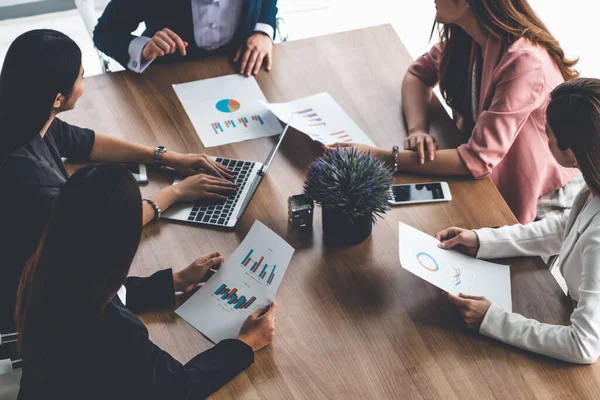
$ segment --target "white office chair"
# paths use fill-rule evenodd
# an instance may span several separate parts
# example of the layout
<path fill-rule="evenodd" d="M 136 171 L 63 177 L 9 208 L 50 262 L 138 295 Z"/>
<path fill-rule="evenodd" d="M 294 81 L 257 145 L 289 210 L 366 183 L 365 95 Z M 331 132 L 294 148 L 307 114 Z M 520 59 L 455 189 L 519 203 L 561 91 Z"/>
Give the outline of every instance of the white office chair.
<path fill-rule="evenodd" d="M 11 358 L 0 360 L 0 400 L 16 400 L 19 391 L 21 375 L 21 360 L 13 356 Z M 13 333 L 14 334 L 0 335 L 0 350 L 4 351 L 8 347 L 12 348 L 6 353 L 12 353 L 16 354 L 15 348 L 16 350 L 17 334 Z"/>
<path fill-rule="evenodd" d="M 287 30 L 285 26 L 285 21 L 283 17 L 277 17 L 276 20 L 276 27 L 277 37 L 281 42 L 285 42 L 288 41 L 289 36 Z"/>
<path fill-rule="evenodd" d="M 75 4 L 87 30 L 91 40 L 93 41 L 93 32 L 98 20 L 96 16 L 96 8 L 97 4 L 95 0 L 75 0 Z M 104 73 L 111 72 L 110 63 L 109 58 L 104 54 L 95 48 L 101 65 L 102 70 Z M 100 0 L 98 5 L 102 5 L 105 7 L 108 1 Z"/>

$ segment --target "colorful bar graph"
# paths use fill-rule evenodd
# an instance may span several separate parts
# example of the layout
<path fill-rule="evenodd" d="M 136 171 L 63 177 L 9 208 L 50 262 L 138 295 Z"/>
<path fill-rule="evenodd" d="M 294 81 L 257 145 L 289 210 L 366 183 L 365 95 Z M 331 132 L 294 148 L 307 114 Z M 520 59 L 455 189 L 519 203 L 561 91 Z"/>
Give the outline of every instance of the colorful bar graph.
<path fill-rule="evenodd" d="M 254 250 L 252 249 L 251 249 L 248 254 L 242 261 L 242 265 L 247 266 L 249 261 L 251 260 L 250 256 L 251 256 Z"/>
<path fill-rule="evenodd" d="M 260 115 L 254 115 L 249 118 L 245 117 L 238 118 L 237 121 L 240 125 L 240 126 L 237 125 L 235 120 L 227 120 L 219 122 L 215 122 L 211 123 L 211 127 L 215 134 L 231 130 L 236 130 L 243 127 L 248 128 L 251 121 L 255 122 L 257 124 L 264 125 L 264 121 Z"/>
<path fill-rule="evenodd" d="M 247 309 L 256 299 L 256 297 L 252 297 L 248 300 L 245 296 L 239 296 L 237 288 L 229 289 L 226 284 L 222 284 L 213 294 L 226 302 L 227 305 L 233 306 L 233 309 L 240 310 Z"/>
<path fill-rule="evenodd" d="M 250 266 L 249 271 L 250 272 L 259 276 L 257 277 L 264 280 L 268 277 L 266 284 L 271 284 L 275 275 L 276 266 L 273 265 L 271 271 L 267 271 L 269 266 L 267 262 L 263 263 L 265 260 L 264 256 L 261 256 L 259 260 L 255 262 L 252 257 L 254 254 L 254 249 L 250 249 L 247 255 L 242 260 L 240 264 L 244 269 Z M 260 267 L 260 273 L 258 271 Z M 224 288 L 219 288 L 222 290 Z"/>
<path fill-rule="evenodd" d="M 298 114 L 303 114 L 312 112 L 314 110 L 311 108 L 310 108 L 303 110 L 295 112 Z"/>
<path fill-rule="evenodd" d="M 271 271 L 270 275 L 268 279 L 268 284 L 270 285 L 272 282 L 275 275 L 275 272 L 276 266 L 273 266 L 273 267 Z"/>

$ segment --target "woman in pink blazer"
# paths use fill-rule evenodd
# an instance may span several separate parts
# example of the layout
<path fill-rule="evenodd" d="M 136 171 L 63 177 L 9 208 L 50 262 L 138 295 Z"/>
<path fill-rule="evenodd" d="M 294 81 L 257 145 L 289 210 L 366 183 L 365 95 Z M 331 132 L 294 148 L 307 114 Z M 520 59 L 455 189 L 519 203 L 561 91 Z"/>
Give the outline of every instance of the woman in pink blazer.
<path fill-rule="evenodd" d="M 572 68 L 576 62 L 567 60 L 561 48 L 525 0 L 435 0 L 437 11 L 436 21 L 443 25 L 441 41 L 412 64 L 404 79 L 402 89 L 403 111 L 406 118 L 409 135 L 404 142 L 404 149 L 379 149 L 357 146 L 384 158 L 399 171 L 437 175 L 472 176 L 476 179 L 491 178 L 520 222 L 525 223 L 554 214 L 560 214 L 571 207 L 573 199 L 584 183 L 577 170 L 561 167 L 550 154 L 545 127 L 545 109 L 549 94 L 560 83 L 577 77 L 578 73 Z M 438 84 L 447 104 L 452 108 L 457 126 L 470 139 L 456 149 L 437 150 L 437 142 L 428 134 L 427 113 L 433 87 Z"/>

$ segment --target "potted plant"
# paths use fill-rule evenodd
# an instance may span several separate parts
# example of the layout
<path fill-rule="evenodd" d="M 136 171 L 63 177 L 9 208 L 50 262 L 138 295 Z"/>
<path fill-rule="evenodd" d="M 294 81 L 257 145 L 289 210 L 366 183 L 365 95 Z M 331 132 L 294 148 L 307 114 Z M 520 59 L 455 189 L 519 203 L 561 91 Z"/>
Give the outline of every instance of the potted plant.
<path fill-rule="evenodd" d="M 354 148 L 346 149 L 339 149 L 328 151 L 309 166 L 307 176 L 304 185 L 304 194 L 313 199 L 322 209 L 323 236 L 326 242 L 349 245 L 361 243 L 369 237 L 376 219 L 389 210 L 388 203 L 390 190 L 392 182 L 392 174 L 381 159 L 372 157 L 369 153 L 358 151 Z"/>

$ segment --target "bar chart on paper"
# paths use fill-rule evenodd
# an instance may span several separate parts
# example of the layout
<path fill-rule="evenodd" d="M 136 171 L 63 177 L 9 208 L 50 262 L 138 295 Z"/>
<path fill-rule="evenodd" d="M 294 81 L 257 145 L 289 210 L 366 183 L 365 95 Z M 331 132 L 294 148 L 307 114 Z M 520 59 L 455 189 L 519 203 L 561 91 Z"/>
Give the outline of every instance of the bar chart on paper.
<path fill-rule="evenodd" d="M 276 117 L 260 102 L 267 101 L 255 79 L 234 75 L 172 85 L 174 90 L 202 142 L 205 147 L 219 146 L 242 141 L 276 135 L 282 132 L 282 127 Z"/>
<path fill-rule="evenodd" d="M 264 119 L 259 115 L 254 115 L 250 117 L 241 117 L 234 120 L 230 119 L 222 121 L 212 122 L 211 127 L 215 134 L 228 133 L 235 133 L 237 132 L 241 134 L 252 124 L 259 125 L 264 125 Z"/>
<path fill-rule="evenodd" d="M 266 284 L 271 285 L 275 277 L 276 265 L 270 265 L 262 261 L 266 261 L 262 255 L 256 262 L 252 258 L 255 249 L 251 249 L 248 253 L 246 257 L 242 260 L 241 265 L 243 268 L 247 268 L 248 272 L 252 273 L 254 278 L 259 279 L 266 283 Z"/>
<path fill-rule="evenodd" d="M 245 238 L 215 273 L 195 294 L 176 310 L 176 313 L 216 343 L 221 340 L 237 337 L 241 327 L 248 315 L 269 306 L 273 301 L 291 260 L 294 250 L 287 242 L 259 221 L 256 220 Z"/>
<path fill-rule="evenodd" d="M 353 138 L 344 130 L 335 130 L 335 132 L 325 133 L 313 133 L 312 135 L 314 140 L 321 142 L 352 142 Z M 293 112 L 301 117 L 307 122 L 309 127 L 327 127 L 327 122 L 322 118 L 319 115 L 313 108 L 309 108 Z"/>
<path fill-rule="evenodd" d="M 291 120 L 291 126 L 307 135 L 312 139 L 328 145 L 338 143 L 359 143 L 373 146 L 374 144 L 370 139 L 360 128 L 345 112 L 341 107 L 327 92 L 318 94 L 286 103 L 270 104 L 265 104 L 281 121 Z"/>
<path fill-rule="evenodd" d="M 254 296 L 250 297 L 245 296 L 238 292 L 237 288 L 230 288 L 225 284 L 221 284 L 213 294 L 215 296 L 236 310 L 242 310 L 246 309 L 253 304 L 256 299 Z"/>

